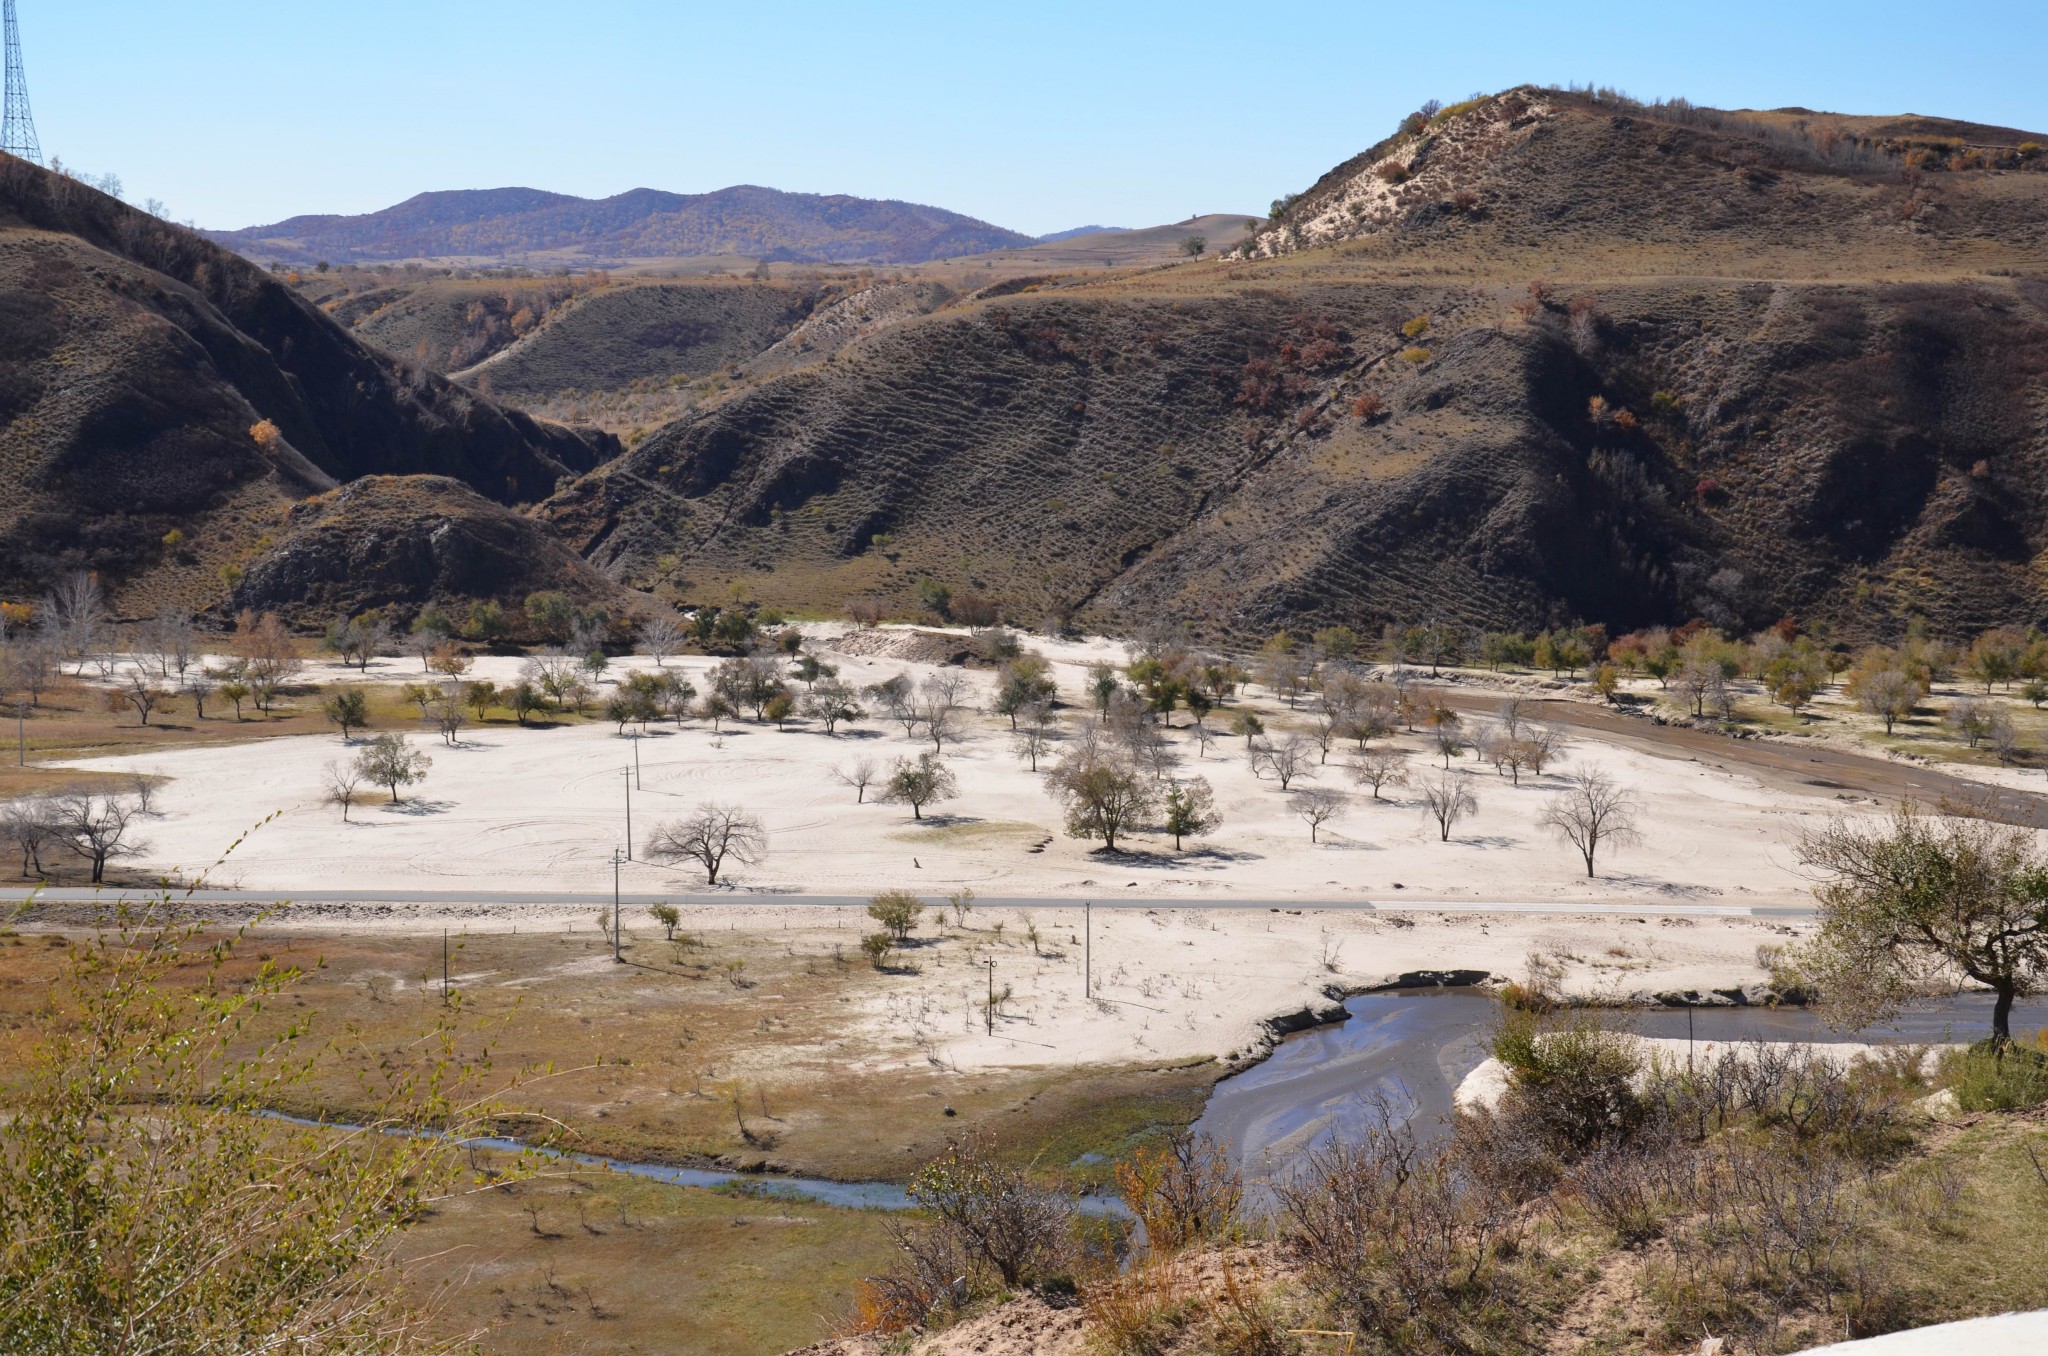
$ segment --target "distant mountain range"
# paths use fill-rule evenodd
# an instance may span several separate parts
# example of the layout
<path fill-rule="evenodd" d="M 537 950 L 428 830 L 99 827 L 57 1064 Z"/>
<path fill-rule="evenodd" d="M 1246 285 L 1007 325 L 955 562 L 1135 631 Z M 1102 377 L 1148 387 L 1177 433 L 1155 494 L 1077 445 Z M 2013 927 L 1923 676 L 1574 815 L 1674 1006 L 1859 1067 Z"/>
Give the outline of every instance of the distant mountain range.
<path fill-rule="evenodd" d="M 268 225 L 206 233 L 215 241 L 256 261 L 360 263 L 418 259 L 486 263 L 587 264 L 619 260 L 730 255 L 781 262 L 909 264 L 1031 245 L 1034 238 L 939 208 L 899 201 L 788 192 L 742 184 L 705 194 L 678 194 L 641 188 L 598 201 L 526 188 L 429 192 L 377 212 L 357 216 L 307 215 Z"/>
<path fill-rule="evenodd" d="M 1087 225 L 1047 234 L 1036 237 L 1036 243 L 1044 244 L 1055 243 L 1087 235 L 1125 233 L 1133 228 L 1098 225 Z"/>

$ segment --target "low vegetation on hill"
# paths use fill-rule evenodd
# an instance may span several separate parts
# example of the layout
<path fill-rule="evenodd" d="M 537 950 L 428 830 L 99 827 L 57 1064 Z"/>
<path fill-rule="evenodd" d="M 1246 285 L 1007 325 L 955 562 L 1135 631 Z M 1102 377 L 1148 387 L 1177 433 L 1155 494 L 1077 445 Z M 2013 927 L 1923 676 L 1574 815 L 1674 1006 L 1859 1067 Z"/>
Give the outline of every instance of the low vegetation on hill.
<path fill-rule="evenodd" d="M 1806 151 L 1808 134 L 1555 92 L 1520 91 L 1422 120 L 1446 174 L 1447 209 L 1427 177 L 1351 221 L 1348 169 L 1282 209 L 1247 257 L 1111 278 L 1019 280 L 842 350 L 831 360 L 694 412 L 550 502 L 543 513 L 605 568 L 635 578 L 655 555 L 675 555 L 709 594 L 739 578 L 782 606 L 829 606 L 860 592 L 902 602 L 923 575 L 1000 594 L 1015 616 L 1070 614 L 1111 629 L 1175 615 L 1215 639 L 1434 614 L 1492 628 L 1597 619 L 1622 628 L 1708 616 L 1749 630 L 1790 614 L 1891 633 L 1915 616 L 1958 631 L 2033 620 L 2043 602 L 2030 564 L 2047 510 L 2035 492 L 2045 450 L 2031 396 L 2047 367 L 2048 178 L 2024 149 L 1957 155 L 1937 168 L 1870 137 Z"/>

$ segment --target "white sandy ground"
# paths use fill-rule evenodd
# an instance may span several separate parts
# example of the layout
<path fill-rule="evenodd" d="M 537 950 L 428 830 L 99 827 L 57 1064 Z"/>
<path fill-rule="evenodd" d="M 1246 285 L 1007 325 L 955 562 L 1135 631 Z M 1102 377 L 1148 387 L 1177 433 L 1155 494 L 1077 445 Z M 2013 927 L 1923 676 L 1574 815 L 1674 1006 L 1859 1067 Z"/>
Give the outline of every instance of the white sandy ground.
<path fill-rule="evenodd" d="M 2048 1349 L 2048 1309 L 1971 1319 L 1809 1349 L 1806 1356 L 1959 1356 L 2037 1356 Z"/>
<path fill-rule="evenodd" d="M 1443 844 L 1412 790 L 1391 788 L 1381 804 L 1349 782 L 1337 750 L 1315 782 L 1351 793 L 1351 806 L 1315 844 L 1274 783 L 1251 775 L 1240 739 L 1222 739 L 1200 758 L 1182 717 L 1172 737 L 1182 752 L 1181 775 L 1208 778 L 1225 819 L 1221 830 L 1179 855 L 1156 833 L 1131 838 L 1132 853 L 1112 858 L 1062 834 L 1058 806 L 1012 753 L 1006 720 L 972 714 L 966 743 L 946 750 L 963 792 L 919 825 L 903 807 L 859 805 L 830 769 L 867 757 L 882 765 L 927 746 L 879 718 L 833 738 L 807 727 L 728 722 L 721 737 L 702 725 L 657 725 L 639 745 L 642 789 L 633 794 L 634 838 L 705 801 L 734 802 L 762 816 L 771 840 L 767 861 L 727 872 L 741 890 L 855 894 L 902 886 L 934 894 L 964 886 L 1001 895 L 1340 899 L 1793 905 L 1809 902 L 1788 846 L 1799 825 L 1851 805 L 1769 789 L 1752 778 L 1583 740 L 1572 743 L 1557 772 L 1601 767 L 1643 800 L 1644 843 L 1606 854 L 1597 881 L 1537 819 L 1560 783 L 1556 773 L 1514 787 L 1468 756 L 1455 764 L 1479 796 L 1480 809 Z M 337 736 L 264 740 L 82 762 L 81 771 L 146 771 L 170 777 L 142 866 L 196 871 L 264 817 L 277 814 L 211 883 L 259 889 L 606 890 L 613 847 L 625 844 L 626 783 L 635 745 L 606 723 L 536 730 L 496 725 L 471 729 L 454 749 L 425 729 L 410 737 L 435 759 L 429 778 L 399 806 L 378 805 L 374 788 L 348 825 L 320 798 L 322 764 L 354 756 Z M 624 888 L 635 893 L 702 890 L 702 873 L 639 861 L 625 867 Z M 1065 697 L 1078 704 L 1088 659 L 1121 651 L 1096 643 L 1046 646 Z M 902 671 L 922 680 L 932 666 L 838 656 L 843 678 L 859 686 Z M 421 676 L 415 662 L 385 659 L 372 665 L 371 681 L 411 681 Z M 1272 737 L 1308 716 L 1259 698 Z M 510 681 L 518 661 L 485 659 L 474 676 Z M 702 687 L 711 660 L 670 659 Z M 1408 735 L 1417 774 L 1442 765 Z M 972 671 L 970 701 L 985 701 L 993 676 Z M 342 672 L 322 665 L 307 677 L 328 682 Z"/>
<path fill-rule="evenodd" d="M 1318 780 L 1353 792 L 1352 806 L 1314 847 L 1277 787 L 1250 775 L 1239 740 L 1224 740 L 1199 759 L 1181 716 L 1182 774 L 1208 777 L 1226 821 L 1218 833 L 1177 856 L 1161 836 L 1139 835 L 1114 859 L 1062 834 L 1057 805 L 1011 753 L 1006 721 L 975 714 L 965 743 L 947 751 L 964 793 L 921 825 L 899 806 L 858 805 L 829 769 L 863 756 L 882 763 L 925 747 L 879 719 L 835 739 L 807 728 L 667 726 L 640 743 L 642 789 L 633 795 L 634 837 L 708 799 L 740 804 L 763 817 L 772 843 L 767 861 L 732 870 L 731 903 L 685 910 L 687 930 L 746 934 L 804 955 L 853 957 L 870 923 L 858 909 L 777 906 L 749 896 L 768 893 L 855 895 L 904 886 L 936 904 L 950 889 L 1049 901 L 1029 911 L 977 909 L 968 932 L 906 951 L 907 968 L 861 987 L 846 1029 L 873 1065 L 933 1063 L 962 1069 L 1169 1060 L 1250 1052 L 1270 1038 L 1265 1018 L 1328 1003 L 1325 989 L 1366 987 L 1415 970 L 1468 969 L 1519 977 L 1531 949 L 1566 957 L 1565 991 L 1616 1001 L 1761 983 L 1757 946 L 1792 940 L 1808 923 L 1747 916 L 1750 907 L 1810 904 L 1790 848 L 1797 829 L 1833 812 L 1871 813 L 1877 806 L 1771 789 L 1752 778 L 1577 738 L 1561 768 L 1602 767 L 1642 799 L 1644 842 L 1604 855 L 1598 881 L 1537 820 L 1557 776 L 1511 785 L 1468 757 L 1459 763 L 1481 806 L 1446 845 L 1407 791 L 1376 805 L 1332 764 Z M 141 865 L 197 872 L 264 816 L 278 816 L 245 841 L 208 883 L 289 895 L 295 890 L 471 893 L 475 903 L 306 904 L 280 922 L 358 932 L 594 928 L 591 906 L 489 902 L 507 891 L 607 891 L 613 848 L 625 842 L 625 777 L 634 746 L 606 723 L 548 729 L 474 728 L 451 750 L 430 731 L 410 736 L 435 759 L 429 779 L 396 808 L 370 798 L 347 825 L 320 797 L 320 767 L 354 754 L 337 736 L 278 738 L 80 763 L 81 771 L 144 771 L 168 777 Z M 704 894 L 701 872 L 635 861 L 621 873 L 628 894 Z M 1124 657 L 1119 646 L 1100 641 L 1045 647 L 1067 700 L 1079 702 L 1087 660 Z M 1094 911 L 1094 1000 L 1082 994 L 1081 899 L 1128 906 Z M 838 655 L 844 679 L 857 684 L 931 667 Z M 996 984 L 1015 992 L 991 1036 L 981 1014 L 993 956 Z M 415 681 L 417 660 L 375 662 L 370 681 Z M 1258 698 L 1272 734 L 1307 715 Z M 485 659 L 474 676 L 511 681 L 518 661 Z M 706 659 L 669 660 L 703 686 Z M 1281 911 L 1213 907 L 1251 899 L 1290 905 Z M 1406 736 L 1416 771 L 1441 764 Z M 1034 955 L 1023 934 L 1035 920 L 1046 955 Z M 1371 899 L 1380 912 L 1315 908 Z M 972 701 L 983 700 L 992 675 L 974 672 Z M 652 946 L 651 924 L 639 910 L 629 923 Z M 1520 901 L 1555 912 L 1485 911 Z M 331 682 L 342 671 L 318 665 L 308 679 Z"/>

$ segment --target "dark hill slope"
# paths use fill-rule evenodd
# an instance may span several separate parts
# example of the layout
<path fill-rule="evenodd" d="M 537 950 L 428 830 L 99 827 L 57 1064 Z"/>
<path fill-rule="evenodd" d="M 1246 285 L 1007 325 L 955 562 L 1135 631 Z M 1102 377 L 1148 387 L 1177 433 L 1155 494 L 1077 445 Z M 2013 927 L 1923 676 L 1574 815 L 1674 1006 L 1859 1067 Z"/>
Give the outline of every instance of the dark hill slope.
<path fill-rule="evenodd" d="M 102 571 L 113 586 L 197 606 L 219 599 L 219 574 L 269 532 L 283 503 L 365 474 L 435 474 L 454 477 L 505 503 L 536 499 L 616 450 L 612 440 L 543 424 L 399 363 L 359 343 L 291 289 L 215 246 L 76 183 L 0 156 L 0 574 L 0 591 L 33 594 L 60 571 L 84 567 Z M 266 419 L 282 436 L 260 447 L 249 430 Z"/>
<path fill-rule="evenodd" d="M 358 216 L 301 216 L 270 225 L 209 234 L 219 243 L 258 260 L 300 263 L 419 259 L 509 260 L 524 255 L 574 251 L 593 261 L 735 254 L 756 259 L 904 264 L 1031 244 L 1030 237 L 942 209 L 892 200 L 788 192 L 742 184 L 695 196 L 640 188 L 598 201 L 521 189 L 426 193 L 381 211 Z"/>
<path fill-rule="evenodd" d="M 462 374 L 465 381 L 487 379 L 491 390 L 506 399 L 543 397 L 569 390 L 606 390 L 649 379 L 694 378 L 750 359 L 777 342 L 808 317 L 821 295 L 817 285 L 700 280 L 615 286 L 592 292 L 553 314 L 546 324 Z"/>
<path fill-rule="evenodd" d="M 1921 614 L 1943 628 L 2048 620 L 2035 558 L 2048 544 L 2048 175 L 1982 170 L 1907 175 L 1863 159 L 1854 173 L 1797 158 L 1769 138 L 1609 111 L 1559 96 L 1534 123 L 1440 127 L 1440 180 L 1354 215 L 1335 174 L 1246 261 L 1196 265 L 961 305 L 846 347 L 830 365 L 777 380 L 682 420 L 541 508 L 597 563 L 627 579 L 651 575 L 657 554 L 679 554 L 691 592 L 710 597 L 738 578 L 766 600 L 823 606 L 871 589 L 905 604 L 919 575 L 995 594 L 1023 621 L 1069 607 L 1112 626 L 1186 617 L 1208 634 L 1248 639 L 1276 628 L 1440 617 L 1521 627 L 1577 618 L 1629 625 L 1702 616 L 1730 626 L 1761 626 L 1789 613 L 1872 634 Z M 1317 247 L 1304 229 L 1328 214 L 1348 232 Z"/>

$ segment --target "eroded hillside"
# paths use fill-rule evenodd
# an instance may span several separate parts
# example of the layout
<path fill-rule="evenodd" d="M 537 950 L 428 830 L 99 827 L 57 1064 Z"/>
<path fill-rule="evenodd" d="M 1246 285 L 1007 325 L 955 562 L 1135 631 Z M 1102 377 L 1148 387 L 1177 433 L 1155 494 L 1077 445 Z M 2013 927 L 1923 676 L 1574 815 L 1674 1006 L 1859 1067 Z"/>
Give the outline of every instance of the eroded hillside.
<path fill-rule="evenodd" d="M 656 556 L 680 556 L 688 592 L 709 597 L 737 578 L 766 600 L 819 607 L 872 591 L 906 604 L 920 576 L 998 596 L 1021 621 L 1076 610 L 1098 625 L 1186 617 L 1211 635 L 1253 636 L 1277 626 L 1449 617 L 1484 625 L 1708 619 L 1754 627 L 1790 613 L 1880 631 L 1916 614 L 1955 628 L 2039 620 L 2048 347 L 2048 178 L 2014 147 L 1933 160 L 1865 138 L 1828 156 L 1738 122 L 1671 121 L 1557 92 L 1521 91 L 1450 113 L 1436 132 L 1458 174 L 1356 215 L 1348 186 L 1387 157 L 1378 147 L 1291 205 L 1251 258 L 1006 289 L 860 341 L 823 364 L 688 416 L 542 508 L 599 565 L 628 580 L 652 576 Z M 1356 233 L 1316 243 L 1310 227 L 1334 214 Z"/>
<path fill-rule="evenodd" d="M 282 282 L 196 237 L 60 175 L 0 156 L 0 443 L 0 593 L 34 595 L 63 571 L 98 570 L 123 611 L 222 605 L 246 561 L 275 543 L 291 502 L 365 475 L 437 475 L 460 481 L 499 506 L 539 499 L 617 450 L 611 439 L 542 423 L 365 347 Z"/>

